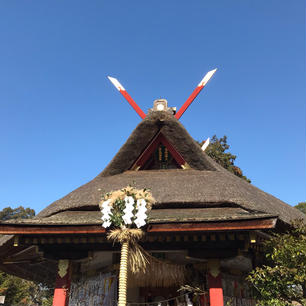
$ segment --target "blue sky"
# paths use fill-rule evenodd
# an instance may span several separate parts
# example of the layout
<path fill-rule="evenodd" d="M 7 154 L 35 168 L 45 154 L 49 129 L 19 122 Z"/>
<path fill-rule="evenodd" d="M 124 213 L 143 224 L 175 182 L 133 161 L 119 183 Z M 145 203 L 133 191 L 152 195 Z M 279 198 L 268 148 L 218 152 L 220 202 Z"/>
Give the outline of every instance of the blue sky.
<path fill-rule="evenodd" d="M 0 135 L 1 139 L 0 162 L 0 209 L 9 206 L 15 207 L 20 205 L 32 207 L 38 212 L 46 206 L 93 178 L 105 167 L 141 120 L 108 80 L 107 75 L 116 77 L 145 112 L 152 106 L 154 98 L 166 98 L 170 106 L 181 106 L 207 71 L 217 67 L 218 71 L 180 120 L 195 140 L 202 140 L 215 134 L 220 137 L 227 134 L 232 153 L 238 156 L 236 162 L 256 186 L 293 205 L 306 200 L 305 177 L 305 1 L 249 0 L 133 1 L 64 1 L 60 0 L 44 1 L 9 0 L 0 2 Z"/>

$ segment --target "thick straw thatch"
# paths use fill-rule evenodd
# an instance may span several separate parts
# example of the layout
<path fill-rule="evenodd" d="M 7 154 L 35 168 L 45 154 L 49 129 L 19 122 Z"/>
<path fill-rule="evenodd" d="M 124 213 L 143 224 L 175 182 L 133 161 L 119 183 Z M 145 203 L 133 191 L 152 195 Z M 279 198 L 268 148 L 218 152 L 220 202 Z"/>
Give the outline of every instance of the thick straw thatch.
<path fill-rule="evenodd" d="M 209 222 L 218 221 L 229 221 L 270 218 L 274 218 L 278 215 L 259 212 L 248 211 L 239 207 L 230 207 L 231 203 L 223 203 L 223 205 L 217 204 L 220 207 L 189 208 L 169 208 L 165 209 L 163 208 L 151 210 L 148 214 L 148 224 L 161 223 Z M 26 225 L 45 225 L 49 226 L 64 225 L 101 225 L 101 211 L 63 211 L 49 217 L 37 219 L 7 220 L 4 224 L 13 224 Z"/>
<path fill-rule="evenodd" d="M 105 177 L 119 174 L 131 168 L 133 164 L 157 133 L 160 132 L 165 136 L 193 169 L 204 170 L 215 170 L 215 168 L 210 162 L 206 155 L 201 154 L 203 153 L 200 147 L 188 133 L 184 127 L 173 115 L 166 112 L 152 112 L 138 125 L 126 142 L 121 148 L 114 158 L 99 176 Z"/>
<path fill-rule="evenodd" d="M 175 117 L 165 112 L 152 112 L 140 123 L 104 171 L 91 181 L 70 193 L 63 198 L 50 205 L 39 214 L 37 218 L 47 217 L 62 211 L 73 210 L 89 210 L 97 206 L 103 193 L 123 188 L 132 183 L 137 189 L 149 188 L 157 203 L 153 208 L 172 208 L 182 207 L 187 208 L 195 207 L 199 208 L 224 206 L 224 202 L 233 207 L 239 207 L 253 213 L 261 212 L 276 215 L 283 221 L 288 223 L 293 219 L 305 217 L 302 213 L 276 198 L 264 192 L 227 171 L 216 163 L 204 153 Z M 193 169 L 187 170 L 127 171 L 160 130 Z"/>
<path fill-rule="evenodd" d="M 235 176 L 226 170 L 216 165 L 217 171 L 179 170 L 139 171 L 129 171 L 122 174 L 103 178 L 98 177 L 67 195 L 63 198 L 53 203 L 40 213 L 35 219 L 39 219 L 53 215 L 52 219 L 54 223 L 57 218 L 55 214 L 60 212 L 72 210 L 76 211 L 87 210 L 96 210 L 101 198 L 102 193 L 123 188 L 128 184 L 132 182 L 136 188 L 149 188 L 156 201 L 152 213 L 156 208 L 169 209 L 186 208 L 195 209 L 194 214 L 196 216 L 196 209 L 200 208 L 233 207 L 239 207 L 249 212 L 251 216 L 260 212 L 276 215 L 283 221 L 289 223 L 292 219 L 305 218 L 304 214 L 273 196 L 262 191 L 254 186 Z M 83 218 L 86 224 L 87 213 L 83 211 L 79 217 L 80 222 Z M 41 220 L 42 225 L 45 221 Z M 220 216 L 222 219 L 222 210 Z"/>

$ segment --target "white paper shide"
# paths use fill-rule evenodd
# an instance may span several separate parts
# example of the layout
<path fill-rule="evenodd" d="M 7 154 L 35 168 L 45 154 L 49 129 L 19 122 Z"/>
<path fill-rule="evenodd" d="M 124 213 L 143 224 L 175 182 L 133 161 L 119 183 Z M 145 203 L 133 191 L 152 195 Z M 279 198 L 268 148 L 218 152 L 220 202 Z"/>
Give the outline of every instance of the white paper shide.
<path fill-rule="evenodd" d="M 131 196 L 126 196 L 124 199 L 125 208 L 122 211 L 122 217 L 123 225 L 128 227 L 134 224 L 138 228 L 142 227 L 142 226 L 146 225 L 147 213 L 146 215 L 147 209 L 147 203 L 145 199 L 138 199 L 135 203 L 135 199 Z M 109 199 L 103 202 L 101 206 L 102 219 L 103 223 L 102 225 L 105 229 L 112 225 L 111 217 L 112 219 L 113 202 Z"/>

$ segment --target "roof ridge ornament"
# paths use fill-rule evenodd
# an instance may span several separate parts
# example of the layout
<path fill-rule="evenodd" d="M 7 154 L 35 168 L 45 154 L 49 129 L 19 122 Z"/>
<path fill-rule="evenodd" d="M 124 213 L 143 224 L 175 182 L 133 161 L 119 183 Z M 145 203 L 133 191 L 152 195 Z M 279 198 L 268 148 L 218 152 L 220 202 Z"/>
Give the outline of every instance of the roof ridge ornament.
<path fill-rule="evenodd" d="M 168 112 L 173 115 L 176 113 L 176 107 L 168 107 L 168 103 L 166 99 L 161 98 L 159 99 L 154 100 L 153 104 L 153 108 L 149 109 L 149 113 L 152 112 L 160 111 L 164 111 Z"/>
<path fill-rule="evenodd" d="M 117 89 L 124 97 L 134 109 L 141 118 L 143 119 L 147 116 L 132 98 L 127 92 L 125 89 L 117 79 L 112 77 L 108 76 L 108 78 Z"/>
<path fill-rule="evenodd" d="M 175 116 L 178 120 L 183 115 L 186 110 L 194 100 L 201 91 L 205 86 L 214 74 L 215 73 L 217 69 L 215 69 L 210 71 L 204 76 L 204 77 L 193 92 L 182 106 L 179 111 L 175 114 Z"/>
<path fill-rule="evenodd" d="M 210 142 L 210 138 L 207 138 L 204 142 L 202 146 L 201 147 L 202 151 L 204 152 L 207 148 Z"/>
<path fill-rule="evenodd" d="M 174 115 L 176 119 L 179 119 L 201 91 L 205 86 L 214 74 L 217 69 L 215 69 L 208 72 L 201 81 L 196 88 L 185 102 L 176 114 L 176 107 L 169 108 L 167 105 L 167 100 L 163 99 L 159 99 L 154 101 L 154 107 L 150 111 L 170 111 Z M 107 77 L 116 88 L 123 96 L 134 109 L 141 118 L 143 119 L 147 116 L 127 92 L 126 90 L 117 79 L 109 76 Z"/>

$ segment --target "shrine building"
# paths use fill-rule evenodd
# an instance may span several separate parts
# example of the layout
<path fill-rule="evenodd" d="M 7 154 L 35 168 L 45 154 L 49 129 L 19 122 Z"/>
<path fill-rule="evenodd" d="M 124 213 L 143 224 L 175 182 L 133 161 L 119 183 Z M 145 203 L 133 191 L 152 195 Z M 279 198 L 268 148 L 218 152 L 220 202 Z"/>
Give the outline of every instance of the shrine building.
<path fill-rule="evenodd" d="M 107 240 L 106 236 L 107 230 L 102 227 L 100 204 L 103 194 L 131 185 L 139 189 L 148 188 L 157 201 L 150 212 L 144 238 L 139 242 L 144 249 L 161 262 L 169 264 L 181 277 L 171 277 L 172 270 L 161 269 L 160 273 L 150 270 L 142 275 L 129 275 L 127 305 L 176 306 L 222 306 L 229 302 L 233 305 L 255 305 L 253 293 L 245 280 L 246 275 L 255 267 L 261 263 L 263 258 L 262 243 L 274 231 L 281 231 L 287 228 L 292 220 L 305 217 L 296 209 L 229 172 L 214 161 L 202 151 L 201 147 L 189 134 L 175 116 L 174 110 L 168 107 L 166 100 L 156 100 L 153 107 L 135 129 L 125 143 L 103 171 L 90 181 L 48 206 L 32 219 L 11 220 L 0 223 L 0 256 L 0 269 L 7 273 L 55 287 L 53 306 L 116 306 L 117 292 L 118 266 L 120 258 L 120 246 Z M 203 295 L 186 294 L 176 290 L 185 285 L 202 289 Z"/>

